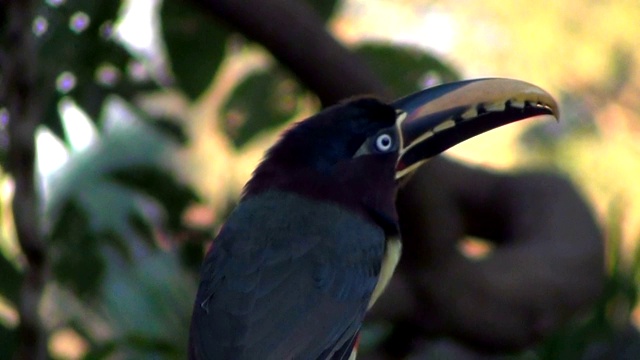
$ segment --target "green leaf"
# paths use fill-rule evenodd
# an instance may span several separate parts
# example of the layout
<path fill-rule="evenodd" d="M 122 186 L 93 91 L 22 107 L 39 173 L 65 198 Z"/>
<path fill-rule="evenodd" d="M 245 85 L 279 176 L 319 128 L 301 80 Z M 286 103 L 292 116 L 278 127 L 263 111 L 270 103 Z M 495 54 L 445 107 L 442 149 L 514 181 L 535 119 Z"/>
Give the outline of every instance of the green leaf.
<path fill-rule="evenodd" d="M 117 182 L 148 195 L 160 201 L 164 206 L 168 213 L 167 224 L 170 230 L 177 230 L 181 227 L 182 221 L 182 215 L 187 206 L 199 199 L 191 188 L 179 182 L 175 176 L 157 167 L 145 165 L 125 168 L 113 172 L 110 176 Z"/>
<path fill-rule="evenodd" d="M 433 78 L 438 82 L 448 82 L 458 80 L 460 76 L 454 69 L 433 55 L 414 47 L 387 43 L 373 42 L 361 43 L 354 51 L 368 63 L 374 73 L 378 74 L 394 93 L 400 96 L 412 93 L 425 87 L 426 78 Z"/>
<path fill-rule="evenodd" d="M 233 141 L 235 146 L 240 148 L 260 132 L 274 128 L 285 123 L 293 117 L 298 110 L 298 101 L 303 92 L 297 83 L 280 68 L 270 68 L 251 73 L 238 85 L 223 108 L 223 116 L 225 120 L 224 129 L 227 134 Z"/>
<path fill-rule="evenodd" d="M 55 133 L 64 138 L 56 106 L 61 96 L 72 96 L 79 103 L 92 119 L 97 119 L 105 98 L 111 94 L 116 93 L 126 98 L 132 98 L 137 92 L 158 87 L 148 82 L 135 82 L 126 76 L 127 68 L 134 58 L 114 37 L 106 34 L 113 29 L 121 5 L 121 1 L 105 0 L 86 1 L 82 0 L 68 0 L 56 8 L 42 2 L 36 13 L 48 21 L 47 32 L 38 37 L 38 52 L 41 58 L 46 60 L 39 63 L 42 75 L 41 86 L 48 97 L 43 123 Z M 76 85 L 66 92 L 56 91 L 56 82 L 64 72 L 71 73 Z M 83 31 L 75 32 L 71 30 L 70 25 L 74 16 L 85 15 L 89 25 Z M 99 74 L 110 73 L 114 81 L 97 81 L 98 78 L 108 78 Z"/>
<path fill-rule="evenodd" d="M 0 146 L 0 169 L 6 169 L 7 161 L 7 152 L 5 148 L 1 145 Z M 4 135 L 0 132 L 0 141 L 2 141 L 1 137 Z"/>
<path fill-rule="evenodd" d="M 14 354 L 17 349 L 17 331 L 15 328 L 11 328 L 5 327 L 0 321 L 0 359 L 10 359 L 14 358 Z"/>
<path fill-rule="evenodd" d="M 184 185 L 176 189 L 171 185 L 178 185 L 177 181 L 169 182 L 170 177 L 167 173 L 167 151 L 177 150 L 177 145 L 169 138 L 141 119 L 129 108 L 115 100 L 107 103 L 106 108 L 117 108 L 118 111 L 105 111 L 104 128 L 98 141 L 82 152 L 73 154 L 66 165 L 60 169 L 51 185 L 46 204 L 47 217 L 52 223 L 53 234 L 51 242 L 51 251 L 54 263 L 54 274 L 58 280 L 83 297 L 94 293 L 101 281 L 105 262 L 112 261 L 127 262 L 157 246 L 152 228 L 172 226 L 177 227 L 180 221 L 182 208 L 176 206 L 175 197 L 184 202 L 182 195 L 186 192 Z M 138 184 L 134 186 L 113 179 L 115 174 L 139 169 L 161 169 L 152 174 L 164 174 L 162 190 L 169 194 L 160 194 L 161 198 L 156 198 L 139 190 L 149 184 Z M 110 251 L 115 258 L 106 259 L 105 251 Z M 154 196 L 159 193 L 157 184 L 152 187 Z M 166 219 L 161 215 L 164 208 L 167 213 Z"/>
<path fill-rule="evenodd" d="M 170 354 L 182 354 L 177 358 L 183 358 L 186 352 L 186 348 L 191 311 L 196 290 L 196 282 L 190 273 L 184 271 L 176 254 L 155 250 L 134 263 L 123 266 L 110 266 L 108 275 L 103 287 L 102 309 L 121 351 L 153 350 L 164 354 L 159 358 L 176 358 Z M 141 358 L 139 354 L 136 356 L 125 356 L 124 358 Z"/>
<path fill-rule="evenodd" d="M 7 162 L 8 158 L 8 142 L 9 144 L 8 137 L 8 129 L 5 127 L 0 127 L 0 173 L 6 169 Z"/>
<path fill-rule="evenodd" d="M 169 117 L 164 117 L 155 117 L 150 123 L 156 130 L 181 145 L 186 145 L 189 139 L 184 129 L 178 122 L 178 121 Z"/>
<path fill-rule="evenodd" d="M 0 281 L 0 296 L 10 301 L 14 304 L 18 304 L 19 294 L 20 289 L 23 279 L 23 275 L 14 265 L 14 264 L 8 260 L 0 250 L 0 273 L 2 277 Z"/>
<path fill-rule="evenodd" d="M 140 358 L 145 357 L 151 359 L 161 358 L 166 359 L 184 359 L 185 349 L 183 344 L 177 344 L 175 340 L 160 339 L 151 337 L 149 338 L 142 334 L 133 333 L 126 337 L 123 345 L 129 348 L 132 353 L 135 354 L 134 358 Z"/>
<path fill-rule="evenodd" d="M 306 0 L 307 2 L 326 23 L 336 11 L 341 1 L 335 0 Z"/>
<path fill-rule="evenodd" d="M 114 358 L 114 354 L 117 350 L 117 345 L 113 340 L 99 346 L 93 347 L 87 351 L 84 355 L 82 359 L 85 360 L 93 360 L 112 359 Z"/>
<path fill-rule="evenodd" d="M 103 278 L 105 269 L 105 261 L 100 252 L 100 244 L 97 240 L 95 234 L 90 231 L 86 212 L 72 202 L 68 202 L 62 211 L 57 224 L 51 236 L 49 256 L 52 263 L 53 273 L 57 281 L 71 289 L 82 298 L 87 298 L 94 294 L 99 287 Z"/>
<path fill-rule="evenodd" d="M 160 11 L 162 34 L 168 53 L 172 70 L 176 78 L 178 87 L 182 89 L 189 98 L 195 99 L 203 93 L 211 82 L 219 66 L 224 58 L 227 41 L 230 32 L 217 24 L 209 17 L 187 2 L 176 0 L 164 0 Z"/>

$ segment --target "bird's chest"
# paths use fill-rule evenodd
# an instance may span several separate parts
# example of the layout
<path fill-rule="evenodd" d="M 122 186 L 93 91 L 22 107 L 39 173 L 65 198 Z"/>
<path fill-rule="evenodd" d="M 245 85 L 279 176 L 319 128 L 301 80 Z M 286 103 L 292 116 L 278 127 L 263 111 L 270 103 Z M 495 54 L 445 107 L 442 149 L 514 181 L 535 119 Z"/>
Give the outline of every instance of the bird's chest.
<path fill-rule="evenodd" d="M 236 237 L 234 247 L 240 246 L 237 241 L 243 242 L 262 254 L 263 262 L 268 263 L 274 261 L 268 257 L 289 258 L 299 260 L 297 269 L 302 277 L 305 272 L 312 278 L 318 290 L 333 294 L 336 298 L 355 297 L 364 297 L 368 299 L 377 287 L 384 288 L 378 285 L 381 275 L 385 286 L 397 261 L 396 246 L 389 246 L 386 242 L 384 231 L 380 227 L 357 214 L 337 204 L 316 201 L 290 193 L 273 191 L 265 194 L 243 205 L 243 218 L 234 223 L 251 224 L 249 228 L 237 229 L 244 234 Z"/>

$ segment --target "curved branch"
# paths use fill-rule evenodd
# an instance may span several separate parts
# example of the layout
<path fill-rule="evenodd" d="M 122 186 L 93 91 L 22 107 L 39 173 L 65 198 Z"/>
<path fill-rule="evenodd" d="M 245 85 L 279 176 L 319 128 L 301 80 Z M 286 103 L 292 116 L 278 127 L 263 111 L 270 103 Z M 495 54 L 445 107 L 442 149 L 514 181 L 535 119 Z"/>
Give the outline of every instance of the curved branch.
<path fill-rule="evenodd" d="M 303 83 L 318 96 L 324 106 L 330 105 L 351 96 L 365 94 L 373 94 L 384 98 L 391 94 L 379 79 L 360 59 L 339 43 L 326 30 L 322 20 L 305 1 L 285 0 L 272 0 L 268 1 L 256 0 L 237 1 L 233 0 L 191 0 L 205 10 L 233 27 L 249 38 L 263 45 Z"/>

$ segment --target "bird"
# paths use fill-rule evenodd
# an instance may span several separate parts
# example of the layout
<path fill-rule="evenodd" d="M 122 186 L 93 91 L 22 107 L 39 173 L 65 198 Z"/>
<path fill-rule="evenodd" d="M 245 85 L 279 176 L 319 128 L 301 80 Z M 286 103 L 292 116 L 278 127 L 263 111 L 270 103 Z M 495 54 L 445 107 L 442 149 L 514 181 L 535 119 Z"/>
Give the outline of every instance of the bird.
<path fill-rule="evenodd" d="M 385 288 L 400 257 L 401 243 L 395 201 L 398 188 L 413 171 L 434 156 L 467 139 L 500 126 L 520 120 L 544 115 L 559 118 L 558 106 L 552 96 L 537 86 L 518 80 L 498 78 L 482 78 L 448 83 L 425 89 L 390 103 L 366 95 L 343 101 L 291 126 L 267 152 L 245 186 L 238 204 L 222 226 L 204 258 L 189 331 L 188 357 L 193 360 L 216 359 L 333 359 L 338 360 L 355 359 L 360 332 L 366 313 Z"/>

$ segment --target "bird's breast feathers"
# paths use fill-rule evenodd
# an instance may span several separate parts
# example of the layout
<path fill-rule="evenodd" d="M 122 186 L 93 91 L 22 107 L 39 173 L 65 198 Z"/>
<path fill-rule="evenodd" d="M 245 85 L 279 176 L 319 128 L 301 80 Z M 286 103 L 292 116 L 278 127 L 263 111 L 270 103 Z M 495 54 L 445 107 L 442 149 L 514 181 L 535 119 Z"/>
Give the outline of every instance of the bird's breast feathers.
<path fill-rule="evenodd" d="M 383 286 L 378 285 L 381 272 L 389 270 L 389 264 L 382 260 L 387 250 L 384 231 L 377 225 L 337 204 L 318 201 L 293 193 L 281 191 L 268 191 L 244 200 L 232 214 L 216 239 L 204 263 L 202 278 L 196 301 L 201 310 L 194 314 L 191 325 L 205 328 L 197 332 L 199 339 L 192 339 L 196 344 L 206 342 L 207 351 L 233 353 L 236 358 L 250 358 L 257 353 L 270 354 L 262 358 L 283 358 L 302 350 L 324 356 L 326 351 L 337 351 L 352 342 L 359 329 L 375 289 L 376 295 L 382 291 Z"/>

